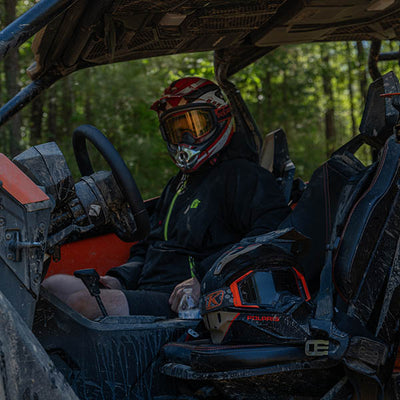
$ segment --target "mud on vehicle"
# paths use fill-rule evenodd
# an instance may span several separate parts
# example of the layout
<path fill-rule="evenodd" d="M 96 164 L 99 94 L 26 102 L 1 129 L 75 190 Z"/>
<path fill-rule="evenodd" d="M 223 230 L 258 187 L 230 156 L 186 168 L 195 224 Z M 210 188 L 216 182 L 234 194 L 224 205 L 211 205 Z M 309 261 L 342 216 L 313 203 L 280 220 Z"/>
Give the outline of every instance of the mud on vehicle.
<path fill-rule="evenodd" d="M 11 160 L 0 154 L 0 399 L 199 399 L 210 398 L 255 399 L 400 399 L 400 380 L 395 366 L 399 337 L 400 297 L 400 263 L 399 140 L 400 84 L 393 72 L 380 77 L 376 61 L 400 58 L 400 53 L 379 54 L 379 39 L 400 39 L 400 0 L 384 1 L 353 0 L 345 2 L 276 0 L 192 1 L 109 0 L 94 2 L 83 0 L 42 0 L 0 33 L 0 57 L 36 34 L 33 44 L 35 61 L 27 70 L 33 81 L 0 109 L 1 125 L 53 83 L 79 69 L 109 63 L 185 52 L 214 51 L 216 81 L 225 91 L 245 142 L 260 154 L 260 163 L 274 174 L 289 203 L 296 193 L 296 207 L 274 232 L 240 241 L 216 261 L 202 283 L 202 321 L 170 320 L 151 316 L 105 317 L 95 321 L 87 320 L 39 286 L 48 272 L 74 269 L 76 255 L 95 268 L 100 260 L 115 260 L 127 251 L 130 242 L 144 238 L 148 234 L 151 203 L 143 202 L 132 176 L 116 150 L 98 129 L 85 124 L 74 131 L 72 140 L 82 179 L 75 183 L 63 155 L 55 142 L 34 146 Z M 332 154 L 300 192 L 294 189 L 294 168 L 283 130 L 271 132 L 261 147 L 260 133 L 238 90 L 228 77 L 283 44 L 339 40 L 374 40 L 370 60 L 374 83 L 370 86 L 359 134 Z M 93 170 L 85 142 L 90 141 L 110 165 L 111 172 Z M 363 145 L 370 146 L 376 156 L 371 165 L 363 165 L 354 154 Z M 82 276 L 96 297 L 96 275 L 87 271 Z"/>

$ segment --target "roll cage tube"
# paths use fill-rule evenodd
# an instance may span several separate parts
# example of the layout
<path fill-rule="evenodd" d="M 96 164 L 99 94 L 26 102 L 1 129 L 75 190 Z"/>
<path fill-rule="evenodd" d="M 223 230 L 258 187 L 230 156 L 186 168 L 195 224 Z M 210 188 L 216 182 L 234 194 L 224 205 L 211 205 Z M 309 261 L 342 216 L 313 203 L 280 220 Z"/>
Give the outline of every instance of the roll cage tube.
<path fill-rule="evenodd" d="M 25 42 L 55 18 L 79 0 L 42 0 L 22 15 L 0 32 L 0 61 L 4 58 L 11 49 L 20 47 Z M 55 73 L 36 80 L 24 88 L 14 97 L 7 102 L 0 110 L 0 127 L 45 89 L 61 78 L 60 74 Z"/>
<path fill-rule="evenodd" d="M 382 76 L 378 66 L 378 62 L 383 61 L 393 61 L 398 60 L 400 66 L 400 48 L 396 53 L 396 51 L 381 53 L 381 40 L 373 40 L 371 43 L 368 60 L 368 65 L 369 73 L 374 82 Z"/>
<path fill-rule="evenodd" d="M 240 92 L 232 82 L 228 80 L 229 74 L 229 63 L 225 61 L 224 51 L 214 51 L 214 67 L 215 77 L 218 84 L 223 90 L 229 101 L 233 110 L 236 123 L 240 124 L 247 134 L 245 139 L 248 143 L 249 148 L 258 158 L 262 145 L 262 138 L 258 127 L 254 119 L 242 97 Z"/>
<path fill-rule="evenodd" d="M 90 141 L 100 153 L 108 163 L 115 178 L 130 207 L 135 220 L 137 229 L 135 239 L 140 240 L 148 236 L 150 229 L 149 217 L 136 183 L 124 161 L 112 144 L 98 129 L 90 125 L 82 125 L 75 129 L 73 133 L 73 147 L 76 160 L 82 176 L 86 176 L 90 175 L 94 172 L 87 149 L 86 140 Z"/>
<path fill-rule="evenodd" d="M 5 123 L 13 116 L 32 100 L 40 94 L 41 92 L 49 87 L 61 77 L 58 75 L 49 75 L 34 81 L 24 88 L 5 104 L 0 110 L 0 127 Z"/>
<path fill-rule="evenodd" d="M 42 0 L 22 15 L 0 32 L 0 59 L 1 61 L 10 49 L 18 47 L 31 37 L 52 20 L 73 5 L 78 0 Z"/>

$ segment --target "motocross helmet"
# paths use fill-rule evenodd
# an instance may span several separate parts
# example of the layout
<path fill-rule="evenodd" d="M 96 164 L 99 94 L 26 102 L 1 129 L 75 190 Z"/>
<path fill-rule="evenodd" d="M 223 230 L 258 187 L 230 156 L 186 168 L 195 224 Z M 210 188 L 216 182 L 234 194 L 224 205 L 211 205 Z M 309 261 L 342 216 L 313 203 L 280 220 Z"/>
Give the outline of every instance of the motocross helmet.
<path fill-rule="evenodd" d="M 202 296 L 200 300 L 201 313 L 206 327 L 209 330 L 213 344 L 241 344 L 252 343 L 287 344 L 304 343 L 308 338 L 308 320 L 312 312 L 311 298 L 306 282 L 295 261 L 294 257 L 278 247 L 271 245 L 253 245 L 244 246 L 238 245 L 217 260 L 202 281 Z"/>
<path fill-rule="evenodd" d="M 187 172 L 195 171 L 208 160 L 212 163 L 216 158 L 217 154 L 228 144 L 234 131 L 234 124 L 230 107 L 224 99 L 220 89 L 216 84 L 209 80 L 197 77 L 181 78 L 173 83 L 164 91 L 163 96 L 152 105 L 151 109 L 158 113 L 162 137 L 167 143 L 168 151 L 174 162 L 182 171 Z"/>

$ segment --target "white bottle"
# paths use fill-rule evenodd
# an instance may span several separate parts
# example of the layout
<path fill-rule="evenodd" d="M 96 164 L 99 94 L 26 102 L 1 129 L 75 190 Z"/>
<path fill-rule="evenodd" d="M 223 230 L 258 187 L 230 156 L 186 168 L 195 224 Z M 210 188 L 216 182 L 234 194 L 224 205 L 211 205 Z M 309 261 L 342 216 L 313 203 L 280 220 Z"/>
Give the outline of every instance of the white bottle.
<path fill-rule="evenodd" d="M 201 318 L 200 311 L 198 307 L 198 305 L 195 301 L 192 294 L 192 288 L 186 288 L 182 291 L 184 292 L 182 297 L 178 308 L 178 312 L 179 318 L 184 319 L 199 319 Z"/>

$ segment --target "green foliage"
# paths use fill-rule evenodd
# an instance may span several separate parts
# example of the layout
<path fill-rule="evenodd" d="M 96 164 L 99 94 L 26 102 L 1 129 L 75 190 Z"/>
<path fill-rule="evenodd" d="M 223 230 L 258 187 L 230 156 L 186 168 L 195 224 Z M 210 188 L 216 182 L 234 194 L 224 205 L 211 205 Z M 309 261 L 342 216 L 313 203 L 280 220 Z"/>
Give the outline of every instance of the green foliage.
<path fill-rule="evenodd" d="M 144 196 L 149 197 L 158 195 L 170 176 L 177 172 L 169 157 L 159 131 L 156 114 L 149 107 L 162 93 L 164 88 L 173 80 L 184 76 L 195 75 L 213 79 L 212 53 L 198 54 L 163 57 L 104 66 L 79 71 L 57 83 L 43 95 L 43 113 L 41 141 L 56 140 L 66 157 L 75 177 L 79 176 L 74 160 L 71 144 L 72 131 L 77 126 L 88 123 L 97 127 L 106 134 L 121 154 L 132 171 Z M 353 136 L 353 119 L 357 127 L 361 120 L 364 100 L 360 90 L 360 75 L 367 62 L 360 64 L 356 44 L 352 42 L 348 48 L 345 43 L 318 43 L 280 48 L 237 74 L 232 79 L 238 87 L 258 124 L 263 135 L 280 127 L 286 131 L 292 158 L 296 165 L 298 175 L 308 180 L 314 169 L 326 159 L 325 112 L 328 107 L 333 108 L 336 135 L 333 140 L 335 149 Z M 31 136 L 31 106 L 23 110 L 22 144 L 25 149 L 34 142 Z M 20 66 L 29 66 L 33 57 L 28 45 L 20 49 Z M 382 73 L 393 69 L 399 74 L 399 66 L 395 63 L 381 64 Z M 324 80 L 332 86 L 333 98 L 328 99 L 324 91 Z M 100 161 L 100 157 L 92 152 L 96 168 L 107 168 Z M 28 82 L 27 77 L 21 70 L 21 83 L 24 87 Z M 0 91 L 4 80 L 3 70 L 0 64 Z M 359 153 L 365 162 L 369 158 L 369 151 Z M 6 142 L 2 139 L 0 151 L 7 152 Z M 365 59 L 370 44 L 363 43 Z M 0 94 L 3 103 L 6 99 L 4 90 Z M 390 44 L 386 44 L 383 50 L 391 51 Z M 350 88 L 353 96 L 351 105 Z"/>

